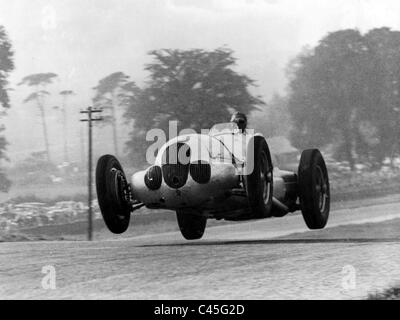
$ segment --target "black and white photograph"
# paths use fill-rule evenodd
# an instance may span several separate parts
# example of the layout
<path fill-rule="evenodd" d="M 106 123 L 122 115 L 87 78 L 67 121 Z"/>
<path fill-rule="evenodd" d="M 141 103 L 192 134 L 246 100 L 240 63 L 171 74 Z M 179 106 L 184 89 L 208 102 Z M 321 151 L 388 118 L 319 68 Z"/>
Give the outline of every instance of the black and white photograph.
<path fill-rule="evenodd" d="M 148 313 L 158 319 L 193 319 L 208 316 L 246 317 L 251 311 L 245 301 L 286 300 L 400 300 L 400 1 L 389 0 L 0 0 L 0 300 L 110 300 L 153 301 Z"/>

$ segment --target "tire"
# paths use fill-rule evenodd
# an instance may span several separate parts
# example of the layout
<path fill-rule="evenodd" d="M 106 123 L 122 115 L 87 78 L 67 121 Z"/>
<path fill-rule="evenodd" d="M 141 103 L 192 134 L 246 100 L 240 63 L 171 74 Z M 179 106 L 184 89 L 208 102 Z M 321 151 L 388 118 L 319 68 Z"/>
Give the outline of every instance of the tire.
<path fill-rule="evenodd" d="M 206 227 L 207 219 L 206 217 L 199 215 L 189 213 L 179 210 L 176 211 L 178 225 L 182 235 L 186 240 L 196 240 L 201 239 L 203 235 Z"/>
<path fill-rule="evenodd" d="M 273 186 L 273 167 L 270 152 L 267 143 L 263 137 L 256 137 L 254 139 L 254 148 L 251 142 L 247 151 L 247 157 L 246 166 L 254 159 L 254 164 L 252 172 L 244 176 L 245 186 L 251 212 L 251 218 L 265 218 L 271 216 L 272 208 Z"/>
<path fill-rule="evenodd" d="M 298 181 L 300 204 L 301 209 L 304 220 L 309 229 L 321 229 L 325 227 L 329 218 L 330 204 L 330 193 L 328 173 L 323 157 L 318 149 L 309 149 L 302 152 L 298 170 Z"/>
<path fill-rule="evenodd" d="M 123 183 L 126 183 L 126 178 L 122 168 L 118 160 L 113 155 L 105 155 L 100 157 L 97 163 L 96 170 L 96 186 L 98 201 L 103 219 L 106 225 L 111 232 L 116 234 L 120 234 L 126 231 L 129 225 L 131 212 L 129 203 L 125 199 L 123 192 Z M 122 181 L 123 178 L 125 182 Z"/>

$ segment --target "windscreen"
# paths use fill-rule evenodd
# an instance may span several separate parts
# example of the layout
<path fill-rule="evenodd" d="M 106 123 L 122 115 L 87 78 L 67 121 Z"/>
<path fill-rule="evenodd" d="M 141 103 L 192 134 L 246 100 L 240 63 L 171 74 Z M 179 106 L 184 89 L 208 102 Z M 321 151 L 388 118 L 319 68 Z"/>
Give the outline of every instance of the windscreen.
<path fill-rule="evenodd" d="M 213 136 L 223 134 L 236 133 L 240 131 L 236 123 L 230 122 L 226 122 L 228 123 L 223 123 L 215 124 L 211 129 L 209 133 L 209 135 Z"/>

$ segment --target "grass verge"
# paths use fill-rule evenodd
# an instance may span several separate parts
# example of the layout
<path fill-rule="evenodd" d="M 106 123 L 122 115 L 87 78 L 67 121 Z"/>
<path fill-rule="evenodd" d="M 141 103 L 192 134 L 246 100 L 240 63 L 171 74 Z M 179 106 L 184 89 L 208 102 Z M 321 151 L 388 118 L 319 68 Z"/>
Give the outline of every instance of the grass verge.
<path fill-rule="evenodd" d="M 400 300 L 400 286 L 396 287 L 395 287 L 384 290 L 383 292 L 370 294 L 368 295 L 367 300 Z"/>

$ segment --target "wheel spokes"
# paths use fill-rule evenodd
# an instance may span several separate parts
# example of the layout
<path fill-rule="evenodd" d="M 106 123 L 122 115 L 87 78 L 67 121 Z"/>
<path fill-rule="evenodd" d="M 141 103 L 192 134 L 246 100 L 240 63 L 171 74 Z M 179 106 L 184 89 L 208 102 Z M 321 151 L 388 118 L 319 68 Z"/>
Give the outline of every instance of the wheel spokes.
<path fill-rule="evenodd" d="M 327 190 L 328 188 L 323 171 L 319 166 L 317 166 L 317 170 L 316 185 L 315 187 L 318 199 L 319 208 L 321 212 L 324 212 L 325 210 L 328 197 L 328 193 Z"/>
<path fill-rule="evenodd" d="M 262 153 L 261 157 L 260 166 L 260 177 L 262 189 L 263 198 L 265 205 L 269 201 L 271 189 L 271 185 L 272 175 L 270 171 L 269 173 L 269 169 L 267 163 L 268 161 L 265 153 Z"/>
<path fill-rule="evenodd" d="M 124 174 L 122 171 L 115 168 L 112 168 L 110 173 L 114 175 L 114 188 L 115 192 L 114 196 L 117 203 L 122 209 L 128 205 L 129 205 L 129 200 L 130 196 L 128 193 L 127 188 L 128 190 L 127 185 L 128 185 Z M 125 215 L 118 214 L 119 219 L 124 219 Z"/>

